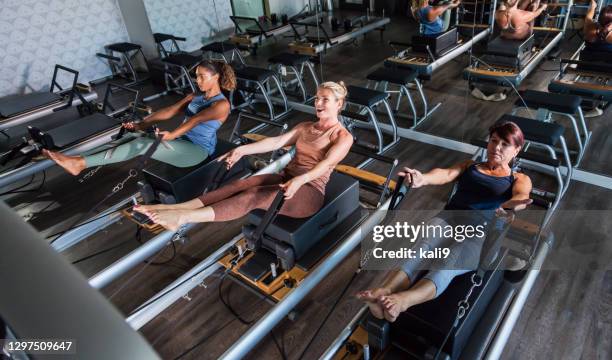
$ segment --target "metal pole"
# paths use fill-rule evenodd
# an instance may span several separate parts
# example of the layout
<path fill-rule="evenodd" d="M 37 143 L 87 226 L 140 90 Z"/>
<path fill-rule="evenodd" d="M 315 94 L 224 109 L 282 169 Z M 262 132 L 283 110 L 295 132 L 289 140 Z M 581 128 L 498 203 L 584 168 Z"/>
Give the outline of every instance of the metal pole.
<path fill-rule="evenodd" d="M 96 215 L 97 220 L 92 221 L 89 219 L 83 222 L 86 225 L 79 226 L 60 235 L 52 242 L 51 247 L 58 252 L 62 252 L 78 243 L 84 239 L 101 230 L 115 223 L 121 219 L 123 215 L 117 210 L 122 208 L 134 198 L 140 196 L 140 193 L 136 193 L 111 207 L 100 214 Z"/>
<path fill-rule="evenodd" d="M 353 231 L 330 255 L 330 256 L 317 267 L 295 288 L 290 291 L 286 296 L 253 326 L 229 349 L 222 355 L 221 359 L 241 359 L 252 349 L 318 284 L 348 255 L 372 229 L 375 225 L 380 223 L 384 218 L 386 214 L 384 210 L 388 209 L 390 202 L 389 198 L 379 209 L 368 217 L 359 228 Z"/>
<path fill-rule="evenodd" d="M 168 231 L 164 231 L 144 244 L 98 273 L 89 279 L 89 284 L 94 288 L 100 289 L 127 272 L 140 263 L 149 258 L 165 247 L 173 238 L 176 232 Z M 193 228 L 194 224 L 189 224 L 185 228 L 185 232 Z"/>
<path fill-rule="evenodd" d="M 554 241 L 554 237 L 551 233 L 546 241 L 544 240 L 531 268 L 528 273 L 524 282 L 507 312 L 505 317 L 490 346 L 485 358 L 486 360 L 499 359 L 517 321 L 520 315 L 531 290 L 538 276 L 548 253 Z"/>
<path fill-rule="evenodd" d="M 368 306 L 363 306 L 357 313 L 346 327 L 344 328 L 340 334 L 328 348 L 318 360 L 331 360 L 349 337 L 352 334 L 359 323 L 368 310 Z"/>
<path fill-rule="evenodd" d="M 148 304 L 128 317 L 126 321 L 131 325 L 134 330 L 138 330 L 178 300 L 184 296 L 191 290 L 200 284 L 207 278 L 222 266 L 216 262 L 222 257 L 242 238 L 242 234 L 239 234 L 212 254 L 155 295 L 144 304 Z"/>

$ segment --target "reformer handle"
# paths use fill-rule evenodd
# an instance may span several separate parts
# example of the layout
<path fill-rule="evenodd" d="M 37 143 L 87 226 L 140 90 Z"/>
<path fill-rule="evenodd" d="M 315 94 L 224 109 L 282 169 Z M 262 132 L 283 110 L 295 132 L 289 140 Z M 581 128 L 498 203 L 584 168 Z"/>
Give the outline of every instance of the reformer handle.
<path fill-rule="evenodd" d="M 389 210 L 395 210 L 397 207 L 403 200 L 412 187 L 412 183 L 409 183 L 408 186 L 404 186 L 405 176 L 399 176 L 396 181 L 396 185 L 394 190 L 392 194 L 390 203 Z"/>

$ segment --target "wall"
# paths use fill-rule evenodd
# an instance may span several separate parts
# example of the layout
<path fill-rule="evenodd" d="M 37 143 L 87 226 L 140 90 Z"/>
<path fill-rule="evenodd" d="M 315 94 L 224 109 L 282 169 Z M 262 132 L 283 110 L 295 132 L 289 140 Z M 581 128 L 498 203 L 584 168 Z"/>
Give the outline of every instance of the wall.
<path fill-rule="evenodd" d="M 128 40 L 127 32 L 115 0 L 2 0 L 0 8 L 0 36 L 2 43 L 0 54 L 0 96 L 28 92 L 48 88 L 55 63 L 61 64 L 79 71 L 81 83 L 108 75 L 110 71 L 107 65 L 95 56 L 96 52 L 101 52 L 106 44 Z"/>
<path fill-rule="evenodd" d="M 280 18 L 280 14 L 286 14 L 290 17 L 298 13 L 308 4 L 308 0 L 293 0 L 289 1 L 285 0 L 269 0 L 270 13 L 276 13 Z M 316 2 L 315 0 L 311 0 L 312 5 L 314 10 Z"/>
<path fill-rule="evenodd" d="M 214 36 L 221 31 L 234 27 L 229 17 L 231 14 L 231 5 L 229 0 L 184 0 L 180 1 L 176 0 L 144 0 L 146 10 L 153 33 L 166 33 L 187 38 L 187 41 L 179 44 L 182 50 L 189 51 L 193 51 L 199 49 L 203 43 Z"/>

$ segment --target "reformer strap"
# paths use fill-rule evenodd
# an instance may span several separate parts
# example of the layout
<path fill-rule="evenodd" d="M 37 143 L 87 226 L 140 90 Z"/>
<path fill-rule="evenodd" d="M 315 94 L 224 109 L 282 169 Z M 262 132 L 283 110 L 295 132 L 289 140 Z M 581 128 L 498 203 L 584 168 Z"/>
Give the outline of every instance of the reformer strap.
<path fill-rule="evenodd" d="M 247 238 L 250 250 L 257 250 L 261 245 L 261 241 L 263 234 L 267 228 L 272 222 L 276 217 L 281 208 L 284 203 L 284 191 L 280 190 L 277 194 L 272 203 L 259 224 L 252 234 Z"/>

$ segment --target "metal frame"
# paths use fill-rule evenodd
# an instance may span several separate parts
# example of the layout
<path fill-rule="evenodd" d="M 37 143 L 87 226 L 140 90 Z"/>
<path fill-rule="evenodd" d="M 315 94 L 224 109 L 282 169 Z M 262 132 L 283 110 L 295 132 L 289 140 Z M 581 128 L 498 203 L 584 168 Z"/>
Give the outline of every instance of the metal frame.
<path fill-rule="evenodd" d="M 411 120 L 413 120 L 413 124 L 411 128 L 415 128 L 420 124 L 426 120 L 437 110 L 441 103 L 438 103 L 430 109 L 428 108 L 429 104 L 426 98 L 421 84 L 417 76 L 413 81 L 418 94 L 424 107 L 422 116 L 419 116 L 416 107 L 415 103 L 408 89 L 407 84 L 391 84 L 398 87 L 400 90 L 389 90 L 388 88 L 390 84 L 388 81 L 380 81 L 368 80 L 365 88 L 370 88 L 370 83 L 374 82 L 373 90 L 377 90 L 379 86 L 382 87 L 384 91 L 390 95 L 396 93 L 398 95 L 394 112 L 394 116 Z M 402 98 L 404 94 L 408 100 L 410 108 L 412 112 L 412 117 L 406 115 L 399 112 Z"/>
<path fill-rule="evenodd" d="M 310 73 L 316 89 L 319 85 L 319 81 L 315 71 L 313 65 L 310 61 L 306 61 L 301 64 L 299 71 L 295 66 L 288 66 L 281 64 L 277 63 L 273 63 L 269 64 L 268 68 L 276 72 L 280 79 L 282 86 L 284 87 L 291 84 L 296 83 L 302 94 L 302 98 L 304 103 L 306 103 L 314 99 L 314 95 L 309 97 L 307 94 L 305 84 L 303 77 L 305 66 Z M 292 70 L 290 71 L 295 77 L 295 79 L 288 81 L 284 81 L 283 68 Z M 289 72 L 286 74 L 289 75 Z"/>
<path fill-rule="evenodd" d="M 139 53 L 148 69 L 148 62 L 141 48 L 132 50 L 125 52 L 118 52 L 120 57 L 114 56 L 114 51 L 105 46 L 105 53 L 97 53 L 96 55 L 101 58 L 106 59 L 113 75 L 101 79 L 95 82 L 99 82 L 110 79 L 108 78 L 120 77 L 128 80 L 128 82 L 123 85 L 127 87 L 140 84 L 148 79 L 148 77 L 143 78 L 139 78 L 138 73 L 132 63 L 132 59 L 134 59 Z"/>
<path fill-rule="evenodd" d="M 325 38 L 323 43 L 316 44 L 309 48 L 309 51 L 307 55 L 311 55 L 318 54 L 345 42 L 356 38 L 378 28 L 384 27 L 386 24 L 390 23 L 390 19 L 386 17 L 385 18 L 371 17 L 377 20 L 358 29 L 350 31 L 332 39 L 328 35 L 324 28 L 318 23 L 296 22 L 289 22 L 297 39 L 302 38 L 299 32 L 295 27 L 295 25 L 309 27 L 318 27 Z M 299 42 L 295 44 L 296 48 L 292 49 L 292 44 L 289 43 L 290 52 L 302 53 L 298 49 L 300 46 Z"/>
<path fill-rule="evenodd" d="M 544 121 L 550 121 L 550 114 L 557 114 L 568 118 L 572 126 L 573 132 L 574 132 L 578 147 L 578 155 L 573 165 L 575 168 L 579 165 L 584 155 L 587 146 L 590 140 L 592 132 L 588 130 L 586 124 L 582 109 L 579 105 L 577 112 L 582 131 L 582 135 L 578 127 L 578 122 L 573 114 L 555 111 L 544 108 L 539 108 L 535 120 Z M 524 106 L 515 106 L 510 114 L 514 115 Z"/>
<path fill-rule="evenodd" d="M 253 109 L 255 115 L 265 117 L 269 120 L 274 121 L 280 120 L 290 112 L 289 102 L 282 86 L 282 83 L 276 75 L 271 76 L 262 81 L 257 81 L 240 78 L 238 74 L 236 75 L 237 81 L 243 81 L 247 86 L 250 84 L 255 84 L 265 103 L 268 109 L 268 114 L 257 112 Z M 250 93 L 244 90 L 238 88 L 230 94 L 230 102 L 232 105 L 233 109 L 242 109 L 246 107 L 252 107 L 252 105 L 258 102 L 257 93 Z M 282 96 L 282 105 L 284 110 L 277 115 L 275 111 L 273 102 L 270 95 L 277 92 Z M 234 105 L 234 94 L 236 91 L 240 93 L 245 101 L 238 105 Z M 272 79 L 276 86 L 274 92 L 270 91 L 270 79 Z"/>

